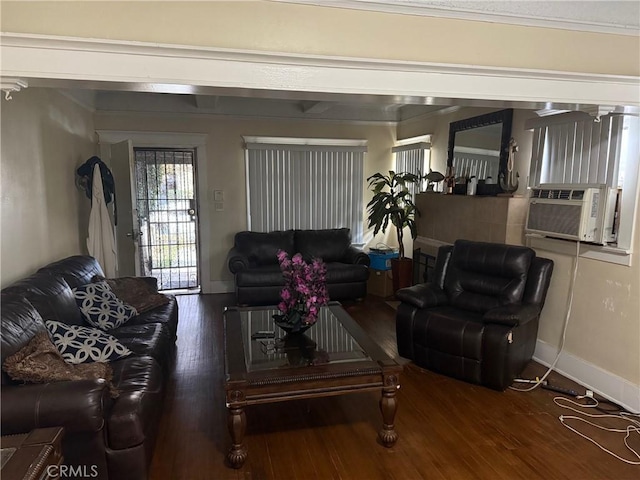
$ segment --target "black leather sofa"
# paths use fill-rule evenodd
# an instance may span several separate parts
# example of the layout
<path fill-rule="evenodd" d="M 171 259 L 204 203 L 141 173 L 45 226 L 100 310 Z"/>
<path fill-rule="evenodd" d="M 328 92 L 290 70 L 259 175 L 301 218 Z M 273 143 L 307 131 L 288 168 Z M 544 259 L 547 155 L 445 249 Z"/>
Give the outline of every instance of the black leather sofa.
<path fill-rule="evenodd" d="M 531 359 L 535 348 L 540 313 L 544 304 L 553 268 L 552 260 L 538 257 L 532 249 L 526 247 L 458 240 L 451 246 L 441 246 L 437 256 L 433 283 L 421 284 L 399 290 L 395 295 L 401 302 L 397 310 L 396 325 L 398 351 L 400 355 L 427 369 L 470 382 L 484 385 L 497 390 L 503 390 L 509 386 Z"/>
<path fill-rule="evenodd" d="M 246 231 L 235 234 L 234 246 L 229 252 L 227 259 L 229 270 L 234 274 L 235 288 L 238 305 L 274 305 L 280 301 L 280 295 L 284 282 L 276 255 L 278 250 L 285 250 L 290 256 L 300 252 L 306 260 L 321 258 L 327 264 L 327 287 L 331 300 L 358 299 L 366 296 L 369 256 L 351 244 L 350 230 L 346 228 L 335 229 L 275 231 L 266 233 Z"/>
<path fill-rule="evenodd" d="M 175 297 L 170 297 L 169 303 L 140 314 L 118 328 L 107 331 L 134 353 L 110 364 L 113 371 L 113 386 L 120 392 L 116 399 L 111 397 L 105 380 L 64 381 L 38 384 L 22 384 L 14 382 L 3 370 L 1 396 L 1 426 L 3 435 L 24 433 L 39 427 L 64 426 L 63 451 L 65 462 L 77 471 L 89 472 L 97 479 L 146 480 L 159 422 L 168 372 L 175 356 L 175 344 L 178 320 L 178 310 Z M 98 263 L 90 256 L 74 256 L 43 267 L 38 272 L 3 289 L 1 293 L 1 354 L 3 366 L 6 358 L 23 348 L 37 333 L 47 331 L 43 320 L 54 320 L 68 324 L 84 325 L 71 289 L 91 282 L 95 275 L 103 275 Z M 145 278 L 156 288 L 155 279 Z"/>

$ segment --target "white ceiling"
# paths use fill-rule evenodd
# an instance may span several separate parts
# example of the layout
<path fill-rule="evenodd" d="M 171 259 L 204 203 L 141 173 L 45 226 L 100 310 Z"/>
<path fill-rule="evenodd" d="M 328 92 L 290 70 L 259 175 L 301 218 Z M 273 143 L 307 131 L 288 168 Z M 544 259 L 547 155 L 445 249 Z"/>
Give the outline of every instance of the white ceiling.
<path fill-rule="evenodd" d="M 248 91 L 237 92 L 232 89 L 208 89 L 191 96 L 129 91 L 85 90 L 79 89 L 66 89 L 65 93 L 91 108 L 101 111 L 121 111 L 228 115 L 250 117 L 385 122 L 396 122 L 450 111 L 461 106 L 491 107 L 500 108 L 514 107 L 535 109 L 549 107 L 542 104 L 516 105 L 505 102 L 488 101 L 464 102 L 443 98 L 434 99 L 433 104 L 427 105 L 382 98 L 368 98 L 351 95 L 339 95 L 305 94 L 299 97 L 290 92 Z M 379 0 L 271 0 L 281 2 L 319 5 L 340 8 L 353 8 L 403 14 L 438 16 L 506 23 L 510 23 L 640 35 L 640 1 L 479 1 Z"/>
<path fill-rule="evenodd" d="M 288 3 L 309 4 L 343 8 L 357 9 L 405 14 L 457 18 L 502 23 L 542 26 L 548 27 L 636 35 L 640 34 L 640 0 L 589 0 L 585 1 L 575 0 L 527 1 L 523 0 L 495 1 L 476 0 L 470 1 L 442 0 L 438 1 L 428 0 L 271 0 Z"/>

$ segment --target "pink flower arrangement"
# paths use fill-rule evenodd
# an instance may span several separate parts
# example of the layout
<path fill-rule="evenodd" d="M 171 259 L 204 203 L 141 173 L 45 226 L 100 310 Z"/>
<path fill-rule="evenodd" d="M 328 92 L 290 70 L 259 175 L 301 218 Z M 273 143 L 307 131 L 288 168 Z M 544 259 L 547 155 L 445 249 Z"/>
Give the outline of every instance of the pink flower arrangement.
<path fill-rule="evenodd" d="M 281 292 L 281 302 L 277 305 L 282 314 L 280 318 L 280 323 L 286 323 L 296 331 L 303 325 L 313 325 L 317 320 L 320 308 L 328 303 L 329 299 L 326 284 L 326 266 L 321 259 L 313 259 L 311 263 L 305 262 L 299 253 L 290 258 L 287 252 L 279 250 L 277 256 L 285 281 L 285 285 Z M 301 321 L 301 325 L 297 329 L 295 324 Z"/>

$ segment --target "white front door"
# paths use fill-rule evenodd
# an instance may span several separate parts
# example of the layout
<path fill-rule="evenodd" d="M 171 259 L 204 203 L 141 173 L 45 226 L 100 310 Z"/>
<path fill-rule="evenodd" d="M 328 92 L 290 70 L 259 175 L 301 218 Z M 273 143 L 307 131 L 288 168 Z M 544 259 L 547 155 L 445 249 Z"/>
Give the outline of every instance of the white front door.
<path fill-rule="evenodd" d="M 117 217 L 116 221 L 115 232 L 117 251 L 117 262 L 118 276 L 140 276 L 140 270 L 138 248 L 138 243 L 140 232 L 137 209 L 134 201 L 135 197 L 132 180 L 133 176 L 134 160 L 133 146 L 131 140 L 122 142 L 111 145 L 111 169 L 115 183 Z"/>

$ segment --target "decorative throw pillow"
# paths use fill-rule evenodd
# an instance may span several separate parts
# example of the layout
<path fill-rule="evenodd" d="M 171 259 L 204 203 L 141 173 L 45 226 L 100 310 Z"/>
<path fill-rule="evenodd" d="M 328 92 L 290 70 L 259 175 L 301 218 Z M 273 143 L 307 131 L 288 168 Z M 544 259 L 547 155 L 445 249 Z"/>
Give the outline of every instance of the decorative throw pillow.
<path fill-rule="evenodd" d="M 112 397 L 117 397 L 118 392 L 112 383 L 112 369 L 109 364 L 100 362 L 75 365 L 65 362 L 45 331 L 41 332 L 33 337 L 30 342 L 18 351 L 5 359 L 3 368 L 12 380 L 30 383 L 43 383 L 74 380 L 97 379 L 103 379 L 108 383 Z"/>
<path fill-rule="evenodd" d="M 53 342 L 64 359 L 68 362 L 74 364 L 93 362 L 111 362 L 130 355 L 132 352 L 115 338 L 99 329 L 66 324 L 55 321 L 46 321 L 46 326 Z"/>
<path fill-rule="evenodd" d="M 137 315 L 137 311 L 131 306 L 122 302 L 113 292 L 106 281 L 101 282 L 86 284 L 73 289 L 74 296 L 84 318 L 90 325 L 105 330 L 117 328 L 133 317 Z"/>
<path fill-rule="evenodd" d="M 168 304 L 170 300 L 168 296 L 158 293 L 145 279 L 138 277 L 123 277 L 111 279 L 107 279 L 101 276 L 94 276 L 93 282 L 102 281 L 106 281 L 111 288 L 112 292 L 123 302 L 134 307 L 139 314 L 145 312 L 162 305 Z"/>

